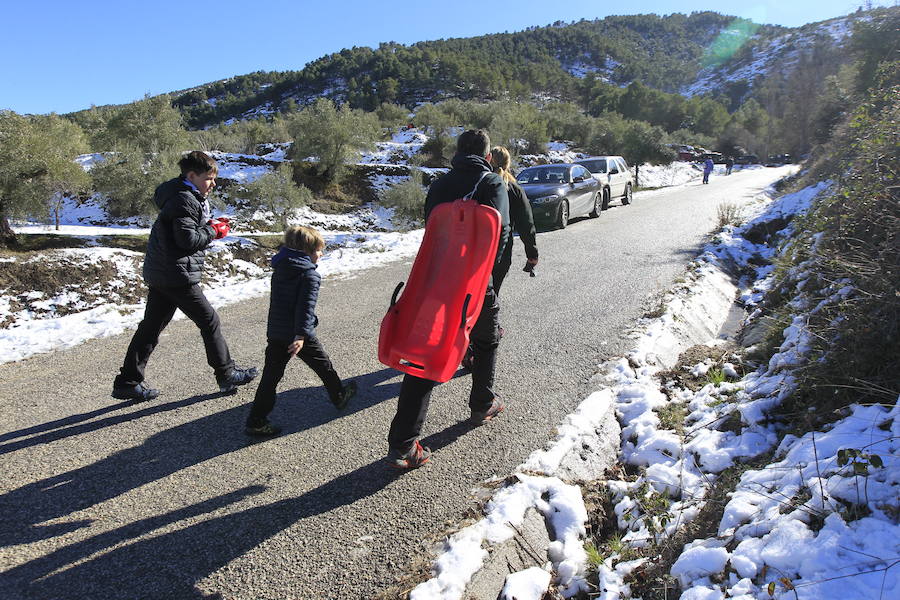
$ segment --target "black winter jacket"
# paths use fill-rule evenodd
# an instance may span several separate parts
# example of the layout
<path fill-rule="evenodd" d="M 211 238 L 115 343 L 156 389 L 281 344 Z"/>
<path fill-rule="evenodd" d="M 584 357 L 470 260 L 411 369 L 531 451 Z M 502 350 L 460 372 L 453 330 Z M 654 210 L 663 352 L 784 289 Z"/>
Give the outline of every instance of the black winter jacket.
<path fill-rule="evenodd" d="M 205 199 L 196 191 L 191 188 L 179 177 L 158 185 L 154 195 L 154 201 L 160 212 L 151 230 L 143 268 L 143 275 L 148 287 L 173 287 L 200 283 L 205 257 L 205 249 L 215 238 L 215 230 L 208 224 L 204 214 Z"/>
<path fill-rule="evenodd" d="M 509 200 L 511 225 L 513 230 L 518 233 L 521 240 L 525 247 L 525 251 L 527 259 L 538 259 L 538 249 L 536 243 L 536 231 L 530 202 L 524 189 L 515 181 L 511 181 L 507 184 Z M 512 242 L 507 245 L 507 252 L 511 257 Z"/>
<path fill-rule="evenodd" d="M 431 183 L 426 197 L 425 210 L 426 221 L 432 210 L 437 204 L 454 201 L 468 195 L 478 183 L 478 187 L 472 197 L 481 204 L 493 207 L 499 211 L 501 216 L 501 228 L 494 269 L 497 270 L 506 247 L 510 240 L 510 218 L 509 201 L 505 184 L 500 176 L 492 172 L 489 163 L 481 156 L 456 154 L 451 161 L 451 170 Z M 484 172 L 488 173 L 477 183 Z"/>
<path fill-rule="evenodd" d="M 298 336 L 306 338 L 313 336 L 318 322 L 315 310 L 321 281 L 321 277 L 308 255 L 300 251 L 284 247 L 272 259 L 273 270 L 267 326 L 267 335 L 268 339 L 291 341 Z"/>

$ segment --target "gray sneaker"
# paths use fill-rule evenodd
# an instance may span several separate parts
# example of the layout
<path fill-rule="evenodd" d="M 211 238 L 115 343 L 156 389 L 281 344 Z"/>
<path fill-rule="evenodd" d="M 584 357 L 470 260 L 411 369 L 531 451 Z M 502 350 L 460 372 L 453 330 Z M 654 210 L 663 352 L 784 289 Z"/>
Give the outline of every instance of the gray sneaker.
<path fill-rule="evenodd" d="M 246 369 L 234 368 L 223 378 L 217 378 L 217 382 L 219 386 L 220 392 L 225 393 L 235 391 L 238 387 L 246 384 L 253 380 L 258 374 L 256 367 L 251 367 Z"/>
<path fill-rule="evenodd" d="M 139 402 L 153 400 L 159 396 L 159 390 L 151 388 L 143 382 L 133 385 L 124 386 L 118 385 L 114 385 L 112 393 L 112 398 L 123 400 L 133 400 Z"/>

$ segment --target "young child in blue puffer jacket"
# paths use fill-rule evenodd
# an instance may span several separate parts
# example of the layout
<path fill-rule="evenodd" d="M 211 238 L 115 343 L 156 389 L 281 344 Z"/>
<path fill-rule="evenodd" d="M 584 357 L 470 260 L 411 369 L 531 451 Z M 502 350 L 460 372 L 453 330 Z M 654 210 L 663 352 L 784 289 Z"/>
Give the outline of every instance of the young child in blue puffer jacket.
<path fill-rule="evenodd" d="M 356 392 L 356 383 L 352 381 L 345 386 L 336 372 L 328 355 L 315 334 L 315 328 L 318 323 L 315 311 L 321 279 L 315 265 L 324 253 L 325 241 L 315 229 L 299 226 L 285 230 L 283 248 L 271 259 L 273 270 L 267 328 L 267 344 L 264 369 L 246 425 L 246 434 L 265 437 L 277 435 L 282 429 L 270 423 L 267 418 L 275 403 L 277 386 L 283 376 L 288 361 L 295 356 L 304 361 L 322 380 L 332 403 L 339 410 L 344 409 Z"/>

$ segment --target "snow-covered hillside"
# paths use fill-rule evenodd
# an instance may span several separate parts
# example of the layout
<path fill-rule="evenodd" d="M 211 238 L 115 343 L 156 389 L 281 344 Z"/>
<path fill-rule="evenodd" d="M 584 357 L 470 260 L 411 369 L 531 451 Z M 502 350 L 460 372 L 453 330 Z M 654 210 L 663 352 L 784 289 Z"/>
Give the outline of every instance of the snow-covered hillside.
<path fill-rule="evenodd" d="M 748 42 L 751 49 L 747 58 L 740 54 L 735 58 L 722 64 L 701 70 L 695 82 L 683 88 L 680 92 L 687 96 L 701 95 L 723 89 L 729 84 L 744 81 L 751 85 L 758 79 L 775 73 L 788 74 L 795 68 L 801 55 L 810 51 L 817 42 L 829 40 L 839 47 L 843 47 L 850 37 L 855 17 L 851 15 L 803 27 L 764 41 L 752 37 Z"/>

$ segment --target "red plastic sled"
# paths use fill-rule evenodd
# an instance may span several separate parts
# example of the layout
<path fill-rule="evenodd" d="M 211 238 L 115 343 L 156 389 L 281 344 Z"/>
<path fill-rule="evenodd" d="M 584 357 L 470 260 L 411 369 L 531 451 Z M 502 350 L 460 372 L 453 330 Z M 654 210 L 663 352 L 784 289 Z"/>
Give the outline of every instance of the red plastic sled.
<path fill-rule="evenodd" d="M 440 204 L 433 209 L 428 219 L 422 243 L 415 259 L 406 288 L 398 302 L 397 296 L 404 284 L 400 283 L 394 291 L 390 307 L 381 324 L 378 355 L 383 364 L 409 374 L 439 382 L 449 381 L 457 370 L 469 343 L 469 335 L 483 305 L 485 291 L 494 265 L 499 238 L 501 218 L 499 212 L 474 200 L 461 199 L 453 202 Z"/>

